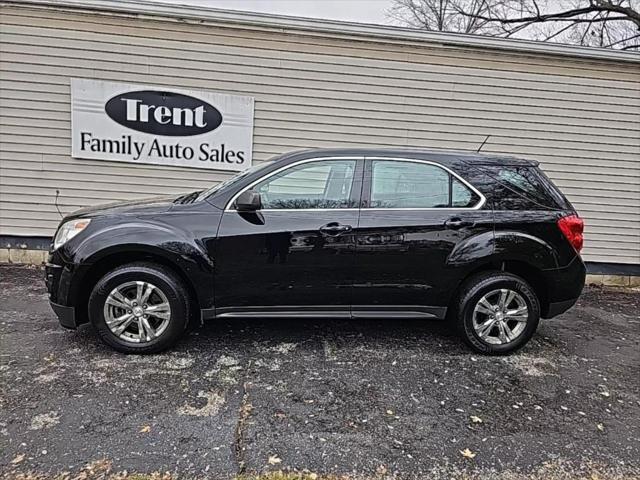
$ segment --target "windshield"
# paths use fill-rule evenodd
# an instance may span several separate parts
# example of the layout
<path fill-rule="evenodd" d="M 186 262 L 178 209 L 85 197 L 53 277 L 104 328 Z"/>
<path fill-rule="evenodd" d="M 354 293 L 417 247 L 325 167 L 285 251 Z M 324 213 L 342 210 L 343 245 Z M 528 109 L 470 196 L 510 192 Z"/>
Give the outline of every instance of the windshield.
<path fill-rule="evenodd" d="M 201 192 L 198 197 L 198 200 L 202 200 L 226 187 L 230 186 L 234 184 L 248 175 L 260 170 L 270 164 L 272 162 L 266 162 L 253 166 L 233 176 L 225 181 L 215 185 Z"/>

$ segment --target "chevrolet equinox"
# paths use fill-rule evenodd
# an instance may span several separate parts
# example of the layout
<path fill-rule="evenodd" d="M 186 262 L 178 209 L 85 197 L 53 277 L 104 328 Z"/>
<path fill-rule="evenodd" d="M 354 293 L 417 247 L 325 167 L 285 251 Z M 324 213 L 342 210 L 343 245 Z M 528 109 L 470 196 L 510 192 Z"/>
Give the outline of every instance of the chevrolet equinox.
<path fill-rule="evenodd" d="M 176 343 L 191 319 L 278 317 L 415 318 L 448 320 L 472 349 L 483 353 L 505 354 L 521 347 L 532 337 L 541 318 L 552 318 L 572 307 L 584 286 L 585 266 L 579 254 L 583 241 L 583 222 L 569 202 L 539 168 L 535 161 L 473 153 L 375 149 L 323 149 L 290 153 L 251 168 L 209 189 L 181 195 L 85 208 L 64 218 L 53 239 L 45 275 L 51 304 L 63 327 L 73 328 L 90 321 L 103 342 L 125 353 L 155 353 Z"/>

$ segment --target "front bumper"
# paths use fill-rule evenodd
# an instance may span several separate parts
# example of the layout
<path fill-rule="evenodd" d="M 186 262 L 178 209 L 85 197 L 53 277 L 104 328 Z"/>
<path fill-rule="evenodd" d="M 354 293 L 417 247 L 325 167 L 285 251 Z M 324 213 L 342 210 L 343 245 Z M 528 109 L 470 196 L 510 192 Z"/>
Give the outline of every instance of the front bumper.
<path fill-rule="evenodd" d="M 75 317 L 75 308 L 57 304 L 50 300 L 50 305 L 54 312 L 57 316 L 61 325 L 65 328 L 72 329 L 76 329 L 77 325 Z"/>
<path fill-rule="evenodd" d="M 61 325 L 66 328 L 74 329 L 80 324 L 86 321 L 79 317 L 74 304 L 77 297 L 71 285 L 79 282 L 72 282 L 75 270 L 72 265 L 66 264 L 53 254 L 45 266 L 45 284 L 49 295 L 49 299 L 51 307 L 57 316 Z"/>

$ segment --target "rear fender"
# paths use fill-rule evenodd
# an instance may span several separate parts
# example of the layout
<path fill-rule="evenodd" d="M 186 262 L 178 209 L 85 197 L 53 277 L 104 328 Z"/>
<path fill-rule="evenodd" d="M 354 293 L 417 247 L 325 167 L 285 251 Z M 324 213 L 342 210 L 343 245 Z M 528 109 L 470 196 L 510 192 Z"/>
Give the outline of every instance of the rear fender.
<path fill-rule="evenodd" d="M 451 266 L 462 269 L 459 282 L 455 289 L 456 293 L 464 280 L 475 273 L 481 271 L 506 269 L 520 275 L 529 281 L 536 291 L 542 303 L 542 310 L 546 311 L 549 296 L 548 284 L 545 280 L 544 271 L 556 269 L 558 264 L 558 255 L 552 246 L 540 239 L 524 233 L 515 231 L 503 231 L 499 232 L 489 232 L 469 238 L 457 245 L 449 257 L 448 262 Z"/>
<path fill-rule="evenodd" d="M 494 258 L 498 260 L 517 260 L 528 264 L 540 270 L 547 270 L 559 268 L 558 252 L 553 246 L 541 239 L 531 235 L 522 232 L 512 231 L 500 231 L 495 233 L 495 247 Z"/>
<path fill-rule="evenodd" d="M 552 246 L 539 238 L 518 231 L 500 231 L 496 232 L 487 232 L 467 238 L 456 246 L 447 258 L 447 264 L 456 267 L 471 266 L 492 263 L 497 264 L 503 261 L 512 260 L 524 262 L 540 270 L 546 270 L 558 268 L 558 254 Z"/>

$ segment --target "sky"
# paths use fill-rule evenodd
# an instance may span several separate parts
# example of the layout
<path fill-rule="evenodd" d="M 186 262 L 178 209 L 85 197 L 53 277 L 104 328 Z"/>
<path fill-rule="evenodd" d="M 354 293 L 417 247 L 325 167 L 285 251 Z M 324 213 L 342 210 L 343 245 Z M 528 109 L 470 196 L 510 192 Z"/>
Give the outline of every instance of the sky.
<path fill-rule="evenodd" d="M 179 4 L 184 4 L 217 8 L 296 16 L 379 24 L 389 24 L 393 23 L 386 17 L 385 11 L 392 5 L 392 0 L 175 0 L 160 0 L 166 3 Z"/>

